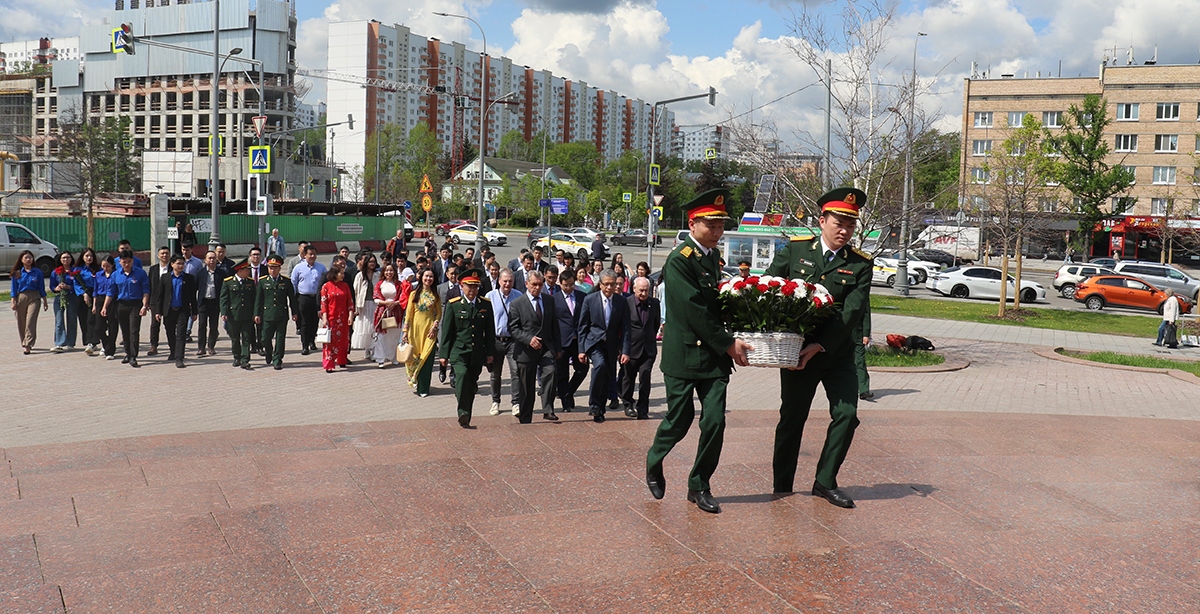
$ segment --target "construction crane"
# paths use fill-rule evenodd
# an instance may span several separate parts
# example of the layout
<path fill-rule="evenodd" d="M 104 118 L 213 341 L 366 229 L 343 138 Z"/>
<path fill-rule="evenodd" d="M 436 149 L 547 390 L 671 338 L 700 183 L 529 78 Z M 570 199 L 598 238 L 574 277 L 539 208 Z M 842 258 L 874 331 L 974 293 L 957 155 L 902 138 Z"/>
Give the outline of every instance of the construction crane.
<path fill-rule="evenodd" d="M 338 81 L 372 87 L 391 92 L 414 92 L 425 95 L 442 94 L 448 92 L 444 86 L 427 86 L 414 83 L 401 82 L 342 73 L 320 69 L 310 69 L 298 68 L 295 74 L 307 77 Z"/>

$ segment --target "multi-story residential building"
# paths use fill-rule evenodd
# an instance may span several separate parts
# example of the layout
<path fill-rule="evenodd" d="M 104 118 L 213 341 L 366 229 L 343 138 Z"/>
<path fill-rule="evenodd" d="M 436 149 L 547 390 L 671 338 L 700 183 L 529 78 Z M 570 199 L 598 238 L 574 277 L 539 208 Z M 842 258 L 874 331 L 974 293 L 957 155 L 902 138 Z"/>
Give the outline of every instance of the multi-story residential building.
<path fill-rule="evenodd" d="M 1162 248 L 1159 229 L 1165 222 L 1185 233 L 1200 225 L 1200 66 L 1132 65 L 1128 66 L 1102 66 L 1098 77 L 1068 78 L 1016 78 L 1007 75 L 999 79 L 969 79 L 965 80 L 960 181 L 966 201 L 985 209 L 990 178 L 985 167 L 990 152 L 998 151 L 1012 129 L 1020 125 L 1026 115 L 1032 114 L 1052 133 L 1060 129 L 1070 105 L 1080 105 L 1087 94 L 1101 95 L 1106 100 L 1109 122 L 1105 135 L 1110 151 L 1107 164 L 1128 166 L 1135 174 L 1135 183 L 1127 193 L 1114 197 L 1110 207 L 1114 217 L 1095 234 L 1093 254 L 1115 254 L 1124 258 L 1157 258 Z M 1071 214 L 1074 210 L 1070 194 L 1063 190 L 1057 199 L 1039 204 L 1041 211 Z"/>
<path fill-rule="evenodd" d="M 730 151 L 730 135 L 728 130 L 722 126 L 706 125 L 683 125 L 674 127 L 671 145 L 671 153 L 685 162 L 696 160 L 703 161 L 707 159 L 710 153 L 716 158 L 727 158 Z"/>
<path fill-rule="evenodd" d="M 317 126 L 321 116 L 326 115 L 327 108 L 325 103 L 321 102 L 313 105 L 302 103 L 297 103 L 296 108 L 295 126 L 301 128 L 311 128 Z"/>
<path fill-rule="evenodd" d="M 12 74 L 19 73 L 28 73 L 38 66 L 48 66 L 56 60 L 66 60 L 79 59 L 79 37 L 49 38 L 45 37 L 35 40 L 0 43 L 0 73 Z"/>
<path fill-rule="evenodd" d="M 487 113 L 483 131 L 485 152 L 492 154 L 504 134 L 517 129 L 528 140 L 544 129 L 553 142 L 592 141 L 606 160 L 614 159 L 627 149 L 650 151 L 651 104 L 514 62 L 507 57 L 485 56 L 459 43 L 423 37 L 398 24 L 389 26 L 376 21 L 355 21 L 329 24 L 328 69 L 333 72 L 414 84 L 410 91 L 390 91 L 383 88 L 330 80 L 326 92 L 330 117 L 340 118 L 349 114 L 364 119 L 364 130 L 338 131 L 333 143 L 338 164 L 347 168 L 362 167 L 372 159 L 365 151 L 367 139 L 383 123 L 397 123 L 409 130 L 422 121 L 435 131 L 445 150 L 455 155 L 465 142 L 477 148 L 480 134 L 481 98 L 488 102 L 505 98 Z M 658 122 L 658 151 L 666 151 L 675 117 L 668 110 Z M 471 161 L 455 159 L 456 171 Z"/>

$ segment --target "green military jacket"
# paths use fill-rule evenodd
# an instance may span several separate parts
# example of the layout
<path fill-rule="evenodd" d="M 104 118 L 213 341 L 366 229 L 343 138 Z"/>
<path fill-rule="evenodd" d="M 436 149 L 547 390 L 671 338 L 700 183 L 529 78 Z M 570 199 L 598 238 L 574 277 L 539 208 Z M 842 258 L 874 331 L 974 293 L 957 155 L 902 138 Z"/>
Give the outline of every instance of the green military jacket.
<path fill-rule="evenodd" d="M 297 300 L 293 291 L 292 283 L 288 277 L 280 276 L 275 280 L 268 276 L 258 278 L 254 311 L 256 317 L 261 317 L 263 321 L 284 321 L 290 319 L 292 314 L 298 313 Z"/>
<path fill-rule="evenodd" d="M 865 306 L 862 318 L 859 325 L 855 329 L 852 335 L 852 339 L 857 343 L 861 343 L 863 338 L 871 336 L 871 312 L 869 299 Z"/>
<path fill-rule="evenodd" d="M 665 375 L 685 379 L 709 379 L 728 375 L 732 370 L 733 360 L 726 352 L 735 340 L 725 328 L 719 310 L 718 300 L 720 278 L 719 253 L 715 248 L 706 256 L 690 234 L 684 242 L 668 255 L 663 268 L 663 283 L 667 284 L 665 311 L 670 314 L 664 326 L 660 368 Z"/>
<path fill-rule="evenodd" d="M 473 305 L 462 297 L 455 297 L 448 302 L 444 309 L 440 327 L 438 357 L 453 362 L 463 362 L 472 366 L 486 364 L 486 358 L 494 352 L 495 342 L 495 323 L 491 304 L 489 300 L 480 295 Z"/>
<path fill-rule="evenodd" d="M 227 278 L 223 281 L 219 302 L 221 315 L 234 322 L 251 322 L 254 317 L 254 306 L 256 289 L 254 280 L 248 278 L 241 279 L 235 275 Z"/>
<path fill-rule="evenodd" d="M 783 249 L 777 251 L 774 259 L 765 273 L 771 276 L 781 276 L 791 279 L 800 279 L 823 285 L 831 294 L 835 302 L 836 315 L 823 323 L 810 335 L 811 339 L 822 346 L 826 352 L 834 353 L 849 347 L 849 342 L 853 333 L 861 323 L 865 311 L 869 306 L 869 297 L 872 275 L 872 260 L 865 254 L 847 245 L 836 252 L 832 261 L 827 261 L 823 255 L 823 247 L 819 237 L 800 238 L 795 236 Z M 861 334 L 856 342 L 861 344 Z"/>

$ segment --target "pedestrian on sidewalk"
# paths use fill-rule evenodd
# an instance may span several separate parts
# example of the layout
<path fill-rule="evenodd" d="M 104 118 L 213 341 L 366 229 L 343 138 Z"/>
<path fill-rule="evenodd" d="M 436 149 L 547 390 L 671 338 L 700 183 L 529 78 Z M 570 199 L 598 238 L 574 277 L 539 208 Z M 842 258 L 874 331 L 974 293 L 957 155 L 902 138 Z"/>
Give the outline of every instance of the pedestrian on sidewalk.
<path fill-rule="evenodd" d="M 1164 298 L 1162 319 L 1154 345 L 1167 347 L 1173 349 L 1177 348 L 1176 322 L 1180 317 L 1180 306 L 1173 289 L 1164 289 Z"/>
<path fill-rule="evenodd" d="M 33 253 L 29 250 L 22 250 L 10 274 L 11 288 L 10 296 L 13 310 L 16 314 L 19 335 L 24 354 L 29 355 L 36 340 L 37 324 L 37 304 L 40 297 L 43 312 L 49 308 L 44 275 L 36 265 Z"/>
<path fill-rule="evenodd" d="M 79 272 L 75 265 L 75 258 L 71 253 L 64 251 L 55 259 L 61 264 L 50 273 L 50 287 L 54 295 L 53 305 L 55 318 L 55 344 L 51 350 L 56 353 L 74 349 L 77 335 L 77 313 L 81 297 L 77 289 L 79 282 Z"/>
<path fill-rule="evenodd" d="M 483 273 L 477 269 L 467 269 L 460 279 L 461 295 L 450 300 L 444 309 L 440 327 L 438 358 L 443 367 L 447 365 L 452 367 L 455 381 L 458 421 L 461 427 L 470 428 L 474 398 L 478 389 L 478 380 L 484 366 L 492 364 L 494 359 L 495 335 L 492 306 L 488 300 L 477 295 Z"/>

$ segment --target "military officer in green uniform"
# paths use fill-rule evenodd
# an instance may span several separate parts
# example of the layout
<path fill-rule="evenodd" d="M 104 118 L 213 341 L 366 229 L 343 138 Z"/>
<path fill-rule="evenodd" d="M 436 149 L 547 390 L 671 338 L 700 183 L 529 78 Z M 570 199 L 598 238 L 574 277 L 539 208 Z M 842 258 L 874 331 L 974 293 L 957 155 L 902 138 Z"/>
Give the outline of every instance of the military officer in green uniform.
<path fill-rule="evenodd" d="M 438 356 L 441 366 L 450 365 L 453 370 L 457 403 L 458 423 L 464 428 L 470 428 L 473 404 L 478 388 L 478 380 L 483 367 L 492 363 L 493 358 L 491 350 L 495 344 L 495 326 L 491 304 L 487 299 L 478 295 L 483 274 L 479 269 L 473 268 L 466 271 L 459 276 L 461 296 L 450 299 L 444 309 L 440 329 Z"/>
<path fill-rule="evenodd" d="M 711 493 L 709 480 L 717 467 L 722 447 L 725 422 L 726 391 L 733 364 L 747 365 L 746 352 L 751 347 L 725 330 L 717 302 L 721 275 L 717 245 L 724 232 L 724 224 L 729 218 L 724 204 L 732 197 L 728 190 L 720 189 L 706 192 L 687 204 L 690 234 L 666 259 L 663 269 L 663 280 L 668 286 L 665 310 L 671 314 L 665 325 L 660 367 L 666 388 L 667 412 L 657 431 L 647 457 L 647 484 L 655 499 L 662 499 L 666 491 L 662 460 L 686 435 L 695 416 L 694 395 L 699 396 L 701 408 L 697 454 L 689 477 L 687 500 L 706 512 L 720 513 L 720 506 Z"/>
<path fill-rule="evenodd" d="M 852 340 L 860 341 L 854 345 L 855 364 L 858 378 L 859 399 L 866 400 L 873 398 L 874 394 L 870 388 L 870 378 L 866 363 L 866 354 L 870 343 L 871 331 L 871 314 L 869 300 L 864 307 L 864 312 L 860 324 L 852 335 Z"/>
<path fill-rule="evenodd" d="M 857 426 L 858 378 L 854 362 L 854 345 L 861 345 L 862 336 L 852 339 L 868 305 L 872 270 L 871 257 L 848 246 L 856 227 L 860 207 L 866 203 L 866 194 L 854 188 L 838 188 L 827 193 L 818 200 L 821 211 L 819 222 L 821 232 L 818 237 L 794 238 L 777 253 L 766 274 L 822 284 L 833 296 L 835 313 L 806 337 L 797 369 L 780 369 L 781 393 L 780 419 L 774 436 L 773 483 L 775 493 L 792 493 L 803 430 L 818 384 L 822 384 L 830 403 L 831 421 L 818 463 L 812 494 L 843 508 L 854 508 L 853 500 L 839 489 L 836 477 L 851 444 Z"/>
<path fill-rule="evenodd" d="M 233 366 L 248 370 L 252 369 L 249 361 L 254 331 L 254 313 L 256 290 L 255 283 L 250 277 L 250 263 L 244 259 L 233 267 L 234 274 L 223 281 L 219 303 L 222 320 L 226 322 L 231 341 L 234 360 Z"/>
<path fill-rule="evenodd" d="M 284 257 L 274 253 L 266 260 L 268 274 L 257 281 L 254 323 L 262 327 L 261 345 L 267 358 L 267 363 L 273 365 L 274 370 L 281 370 L 285 345 L 286 325 L 289 320 L 296 321 L 298 312 L 297 301 L 290 278 L 280 275 Z"/>

